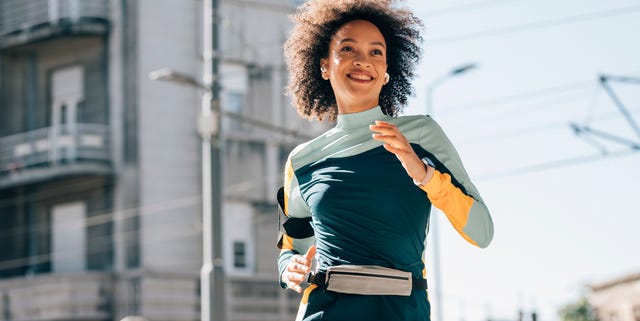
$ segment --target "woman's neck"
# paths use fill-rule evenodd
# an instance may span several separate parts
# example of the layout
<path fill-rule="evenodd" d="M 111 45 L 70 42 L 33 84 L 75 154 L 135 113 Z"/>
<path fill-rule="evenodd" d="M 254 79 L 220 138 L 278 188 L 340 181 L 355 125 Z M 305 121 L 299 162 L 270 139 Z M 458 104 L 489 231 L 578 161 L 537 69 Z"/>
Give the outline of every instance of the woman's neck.
<path fill-rule="evenodd" d="M 353 103 L 337 102 L 338 112 L 340 114 L 348 114 L 355 113 L 367 110 L 379 106 L 379 100 L 374 100 L 376 101 L 372 101 Z"/>

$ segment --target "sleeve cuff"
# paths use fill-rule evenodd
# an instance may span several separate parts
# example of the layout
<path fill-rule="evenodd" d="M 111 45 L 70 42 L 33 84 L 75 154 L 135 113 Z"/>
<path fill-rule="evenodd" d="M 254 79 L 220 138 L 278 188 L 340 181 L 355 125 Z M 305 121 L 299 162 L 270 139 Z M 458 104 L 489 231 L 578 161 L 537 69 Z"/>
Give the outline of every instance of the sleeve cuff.
<path fill-rule="evenodd" d="M 429 194 L 437 194 L 441 189 L 446 180 L 446 179 L 438 170 L 434 170 L 434 172 L 430 180 L 425 184 L 419 187 L 421 188 L 421 189 Z"/>

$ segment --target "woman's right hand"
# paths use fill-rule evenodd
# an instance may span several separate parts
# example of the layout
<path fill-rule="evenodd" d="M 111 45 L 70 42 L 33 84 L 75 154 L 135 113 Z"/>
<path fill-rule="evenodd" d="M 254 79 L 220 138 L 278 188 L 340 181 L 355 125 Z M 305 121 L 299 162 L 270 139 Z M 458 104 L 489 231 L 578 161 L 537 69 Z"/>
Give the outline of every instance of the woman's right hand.
<path fill-rule="evenodd" d="M 301 294 L 302 290 L 300 283 L 306 279 L 306 275 L 310 272 L 313 258 L 316 252 L 316 246 L 312 245 L 307 251 L 304 255 L 297 254 L 291 257 L 290 261 L 282 275 L 282 281 L 286 284 L 288 289 L 291 289 Z"/>

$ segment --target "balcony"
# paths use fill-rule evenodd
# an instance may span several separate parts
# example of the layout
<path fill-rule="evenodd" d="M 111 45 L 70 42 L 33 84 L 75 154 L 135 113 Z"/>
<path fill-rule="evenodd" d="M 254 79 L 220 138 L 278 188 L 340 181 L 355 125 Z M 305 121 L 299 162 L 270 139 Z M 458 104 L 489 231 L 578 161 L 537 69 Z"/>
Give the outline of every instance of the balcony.
<path fill-rule="evenodd" d="M 72 35 L 103 35 L 109 32 L 109 17 L 110 11 L 109 0 L 2 0 L 0 4 L 0 48 L 7 48 L 57 36 Z"/>
<path fill-rule="evenodd" d="M 0 293 L 3 299 L 0 305 L 0 320 L 23 321 L 48 320 L 107 320 L 110 316 L 110 303 L 113 279 L 109 274 L 91 273 L 78 275 L 47 275 L 0 281 Z"/>
<path fill-rule="evenodd" d="M 49 127 L 0 138 L 0 188 L 36 182 L 67 175 L 107 175 L 111 173 L 111 146 L 109 137 L 109 129 L 108 125 L 79 123 L 73 126 L 55 127 Z"/>

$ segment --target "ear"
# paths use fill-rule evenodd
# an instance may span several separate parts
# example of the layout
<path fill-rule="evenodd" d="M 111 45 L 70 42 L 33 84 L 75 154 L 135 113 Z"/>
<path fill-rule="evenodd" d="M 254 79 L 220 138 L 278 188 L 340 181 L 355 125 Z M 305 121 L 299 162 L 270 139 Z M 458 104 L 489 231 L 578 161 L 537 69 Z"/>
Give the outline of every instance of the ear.
<path fill-rule="evenodd" d="M 319 67 L 321 71 L 321 76 L 324 80 L 328 80 L 329 79 L 328 66 L 328 59 L 326 58 L 321 58 L 320 61 L 320 65 Z"/>

